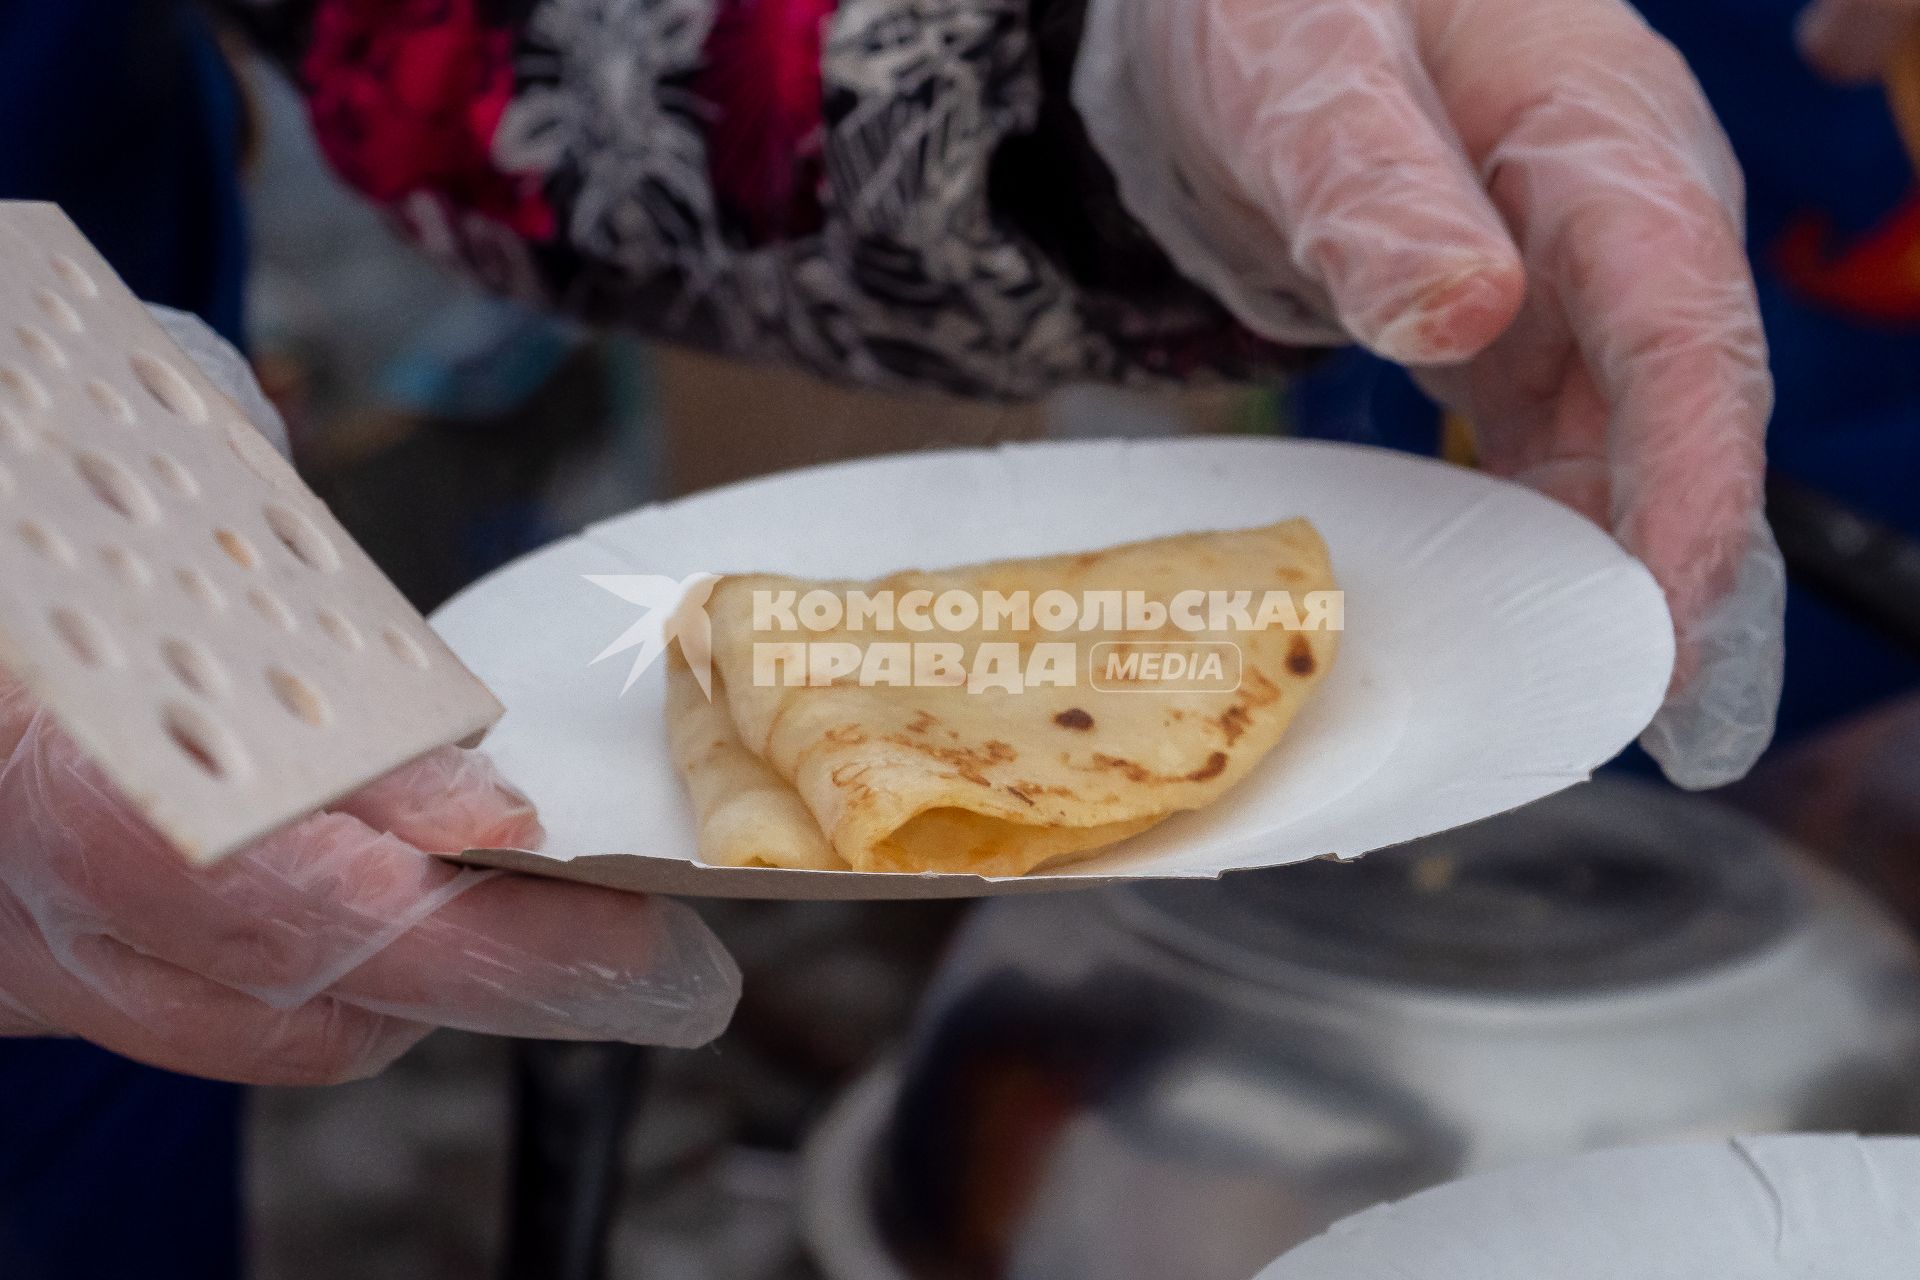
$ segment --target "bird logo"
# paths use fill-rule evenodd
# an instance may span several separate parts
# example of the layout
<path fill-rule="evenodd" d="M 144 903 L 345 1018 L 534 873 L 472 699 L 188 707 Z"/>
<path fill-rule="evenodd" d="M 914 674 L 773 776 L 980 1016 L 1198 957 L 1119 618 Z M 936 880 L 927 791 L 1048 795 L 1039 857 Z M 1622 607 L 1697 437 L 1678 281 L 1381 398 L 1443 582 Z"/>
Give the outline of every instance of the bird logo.
<path fill-rule="evenodd" d="M 669 576 L 637 574 L 583 575 L 586 581 L 644 610 L 643 615 L 589 662 L 590 666 L 631 649 L 637 649 L 620 693 L 625 694 L 673 642 L 677 642 L 703 693 L 711 700 L 711 625 L 704 608 L 720 576 L 708 573 L 696 573 L 677 580 Z"/>

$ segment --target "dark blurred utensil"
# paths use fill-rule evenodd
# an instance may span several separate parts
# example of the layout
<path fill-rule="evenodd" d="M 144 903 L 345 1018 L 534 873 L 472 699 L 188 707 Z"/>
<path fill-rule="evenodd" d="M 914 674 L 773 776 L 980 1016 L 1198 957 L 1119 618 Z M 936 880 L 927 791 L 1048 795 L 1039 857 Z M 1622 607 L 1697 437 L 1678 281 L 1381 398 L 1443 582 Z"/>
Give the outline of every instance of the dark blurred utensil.
<path fill-rule="evenodd" d="M 624 1142 L 643 1074 L 644 1050 L 621 1044 L 521 1041 L 513 1045 L 513 1133 L 501 1280 L 604 1280 L 609 1222 L 618 1189 Z"/>
<path fill-rule="evenodd" d="M 1915 656 L 1920 656 L 1920 543 L 1897 529 L 1859 515 L 1834 498 L 1776 473 L 1769 476 L 1766 494 L 1768 517 L 1792 580 Z"/>

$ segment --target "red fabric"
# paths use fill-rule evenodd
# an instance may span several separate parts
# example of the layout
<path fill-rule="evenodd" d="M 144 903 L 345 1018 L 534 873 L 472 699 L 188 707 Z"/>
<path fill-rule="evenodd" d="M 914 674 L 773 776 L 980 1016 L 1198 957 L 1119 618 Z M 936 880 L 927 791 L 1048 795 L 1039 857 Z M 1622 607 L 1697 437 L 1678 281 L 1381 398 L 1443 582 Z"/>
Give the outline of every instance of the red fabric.
<path fill-rule="evenodd" d="M 1910 325 L 1920 322 L 1920 192 L 1916 192 L 1876 227 L 1838 252 L 1830 248 L 1830 228 L 1818 217 L 1804 216 L 1791 224 L 1773 247 L 1773 260 L 1787 282 L 1804 295 L 1850 315 L 1889 324 Z"/>
<path fill-rule="evenodd" d="M 824 28 L 835 7 L 835 0 L 721 0 L 705 46 L 707 63 L 695 81 L 695 92 L 712 107 L 707 133 L 708 166 L 716 196 L 744 228 L 752 244 L 809 235 L 822 225 L 823 146 L 822 45 Z"/>
<path fill-rule="evenodd" d="M 556 228 L 553 210 L 543 197 L 537 176 L 501 174 L 493 165 L 489 146 L 514 89 L 513 31 L 483 24 L 474 0 L 321 0 L 301 68 L 318 143 L 341 177 L 373 199 L 392 204 L 423 191 L 441 197 L 452 206 L 482 214 L 535 241 L 551 240 Z"/>

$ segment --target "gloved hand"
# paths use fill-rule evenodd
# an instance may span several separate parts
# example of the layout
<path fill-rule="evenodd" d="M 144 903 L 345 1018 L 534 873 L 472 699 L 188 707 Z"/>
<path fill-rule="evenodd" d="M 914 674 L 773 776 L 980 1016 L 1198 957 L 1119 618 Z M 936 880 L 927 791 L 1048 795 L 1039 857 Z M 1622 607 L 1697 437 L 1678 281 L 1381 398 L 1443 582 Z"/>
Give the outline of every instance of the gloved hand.
<path fill-rule="evenodd" d="M 1920 0 L 1817 0 L 1801 12 L 1797 34 L 1803 52 L 1811 65 L 1823 75 L 1841 84 L 1862 84 L 1883 76 L 1893 55 L 1920 25 Z"/>
<path fill-rule="evenodd" d="M 1214 292 L 1252 330 L 1296 344 L 1351 340 L 1414 369 L 1423 386 L 1474 423 L 1486 465 L 1564 500 L 1608 527 L 1653 570 L 1669 598 L 1679 647 L 1675 686 L 1643 741 L 1681 786 L 1713 786 L 1742 775 L 1770 739 L 1780 680 L 1784 569 L 1760 511 L 1771 376 L 1742 244 L 1742 178 L 1724 137 L 1683 61 L 1619 0 L 1091 0 L 1073 90 L 1076 105 L 1129 207 L 1185 273 Z"/>
<path fill-rule="evenodd" d="M 438 1025 L 506 1035 L 693 1046 L 722 1030 L 739 995 L 738 970 L 697 916 L 682 904 L 580 885 L 459 868 L 425 853 L 488 845 L 531 846 L 542 837 L 533 809 L 478 752 L 447 748 L 430 753 L 342 801 L 204 869 L 189 866 L 170 849 L 12 677 L 0 670 L 0 1034 L 71 1034 L 152 1064 L 201 1075 L 257 1083 L 327 1083 L 375 1073 Z M 204 354 L 205 330 L 187 347 L 215 378 L 230 383 L 245 364 Z"/>

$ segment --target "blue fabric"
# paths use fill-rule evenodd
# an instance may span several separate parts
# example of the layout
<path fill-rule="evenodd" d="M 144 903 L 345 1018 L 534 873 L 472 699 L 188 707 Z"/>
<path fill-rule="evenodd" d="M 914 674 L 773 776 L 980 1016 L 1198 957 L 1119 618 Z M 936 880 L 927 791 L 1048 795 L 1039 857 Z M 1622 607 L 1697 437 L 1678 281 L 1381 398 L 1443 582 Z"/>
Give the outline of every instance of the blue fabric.
<path fill-rule="evenodd" d="M 238 1188 L 239 1090 L 230 1085 L 190 1078 L 145 1067 L 81 1042 L 52 1040 L 0 1040 L 0 1275 L 10 1280 L 228 1280 L 241 1274 L 241 1226 Z"/>
<path fill-rule="evenodd" d="M 1843 299 L 1817 297 L 1782 268 L 1781 243 L 1793 227 L 1814 219 L 1829 228 L 1825 250 L 1834 258 L 1855 250 L 1920 197 L 1884 97 L 1879 88 L 1837 89 L 1821 82 L 1802 64 L 1791 38 L 1798 0 L 1642 0 L 1640 11 L 1688 57 L 1727 129 L 1748 176 L 1750 246 L 1778 387 L 1769 445 L 1770 464 L 1858 509 L 1920 537 L 1920 268 L 1905 266 L 1913 321 L 1881 319 Z M 1787 675 L 1777 740 L 1782 743 L 1920 685 L 1920 663 L 1800 590 L 1790 588 L 1787 621 Z M 1293 407 L 1302 433 L 1432 452 L 1438 435 L 1438 413 L 1403 372 L 1364 354 L 1346 353 L 1301 381 Z M 1885 288 L 1900 275 L 1891 253 L 1874 280 Z M 1920 264 L 1920 232 L 1916 232 L 1907 262 Z"/>
<path fill-rule="evenodd" d="M 209 31 L 191 6 L 171 0 L 0 0 L 0 197 L 52 200 L 64 207 L 139 295 L 199 314 L 228 337 L 239 340 L 246 252 L 237 172 L 242 104 Z M 240 1274 L 239 1089 L 144 1067 L 78 1041 L 0 1039 L 0 1280 L 231 1280 Z"/>
<path fill-rule="evenodd" d="M 7 123 L 0 145 L 0 196 L 52 200 L 63 207 L 141 297 L 197 313 L 230 339 L 239 340 L 246 248 L 238 172 L 242 110 L 236 86 L 202 17 L 182 0 L 0 0 L 0 119 Z"/>

